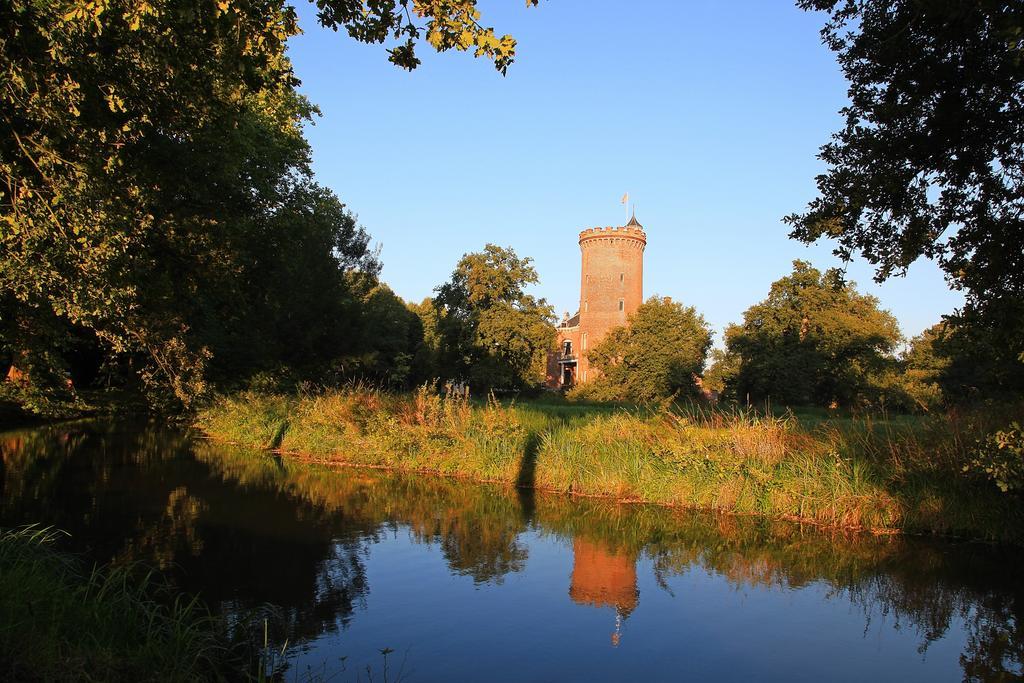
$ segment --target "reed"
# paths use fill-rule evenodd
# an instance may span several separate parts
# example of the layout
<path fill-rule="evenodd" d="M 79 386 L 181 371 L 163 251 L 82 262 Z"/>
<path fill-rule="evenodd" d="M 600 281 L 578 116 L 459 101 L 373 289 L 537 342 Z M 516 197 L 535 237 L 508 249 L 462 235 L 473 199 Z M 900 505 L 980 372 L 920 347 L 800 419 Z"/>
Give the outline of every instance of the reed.
<path fill-rule="evenodd" d="M 219 636 L 216 622 L 198 602 L 169 594 L 150 573 L 139 573 L 137 566 L 86 570 L 75 557 L 55 550 L 54 544 L 59 534 L 51 529 L 33 526 L 0 532 L 0 679 L 9 680 L 77 681 L 81 680 L 170 681 L 219 680 L 236 665 L 224 640 Z"/>
<path fill-rule="evenodd" d="M 799 520 L 831 527 L 858 528 L 881 532 L 904 530 L 1017 541 L 1024 526 L 1024 509 L 1018 496 L 1003 494 L 987 481 L 963 470 L 973 446 L 993 421 L 990 417 L 957 415 L 922 418 L 875 416 L 801 419 L 789 412 L 781 415 L 747 409 L 721 410 L 699 405 L 638 407 L 480 401 L 423 387 L 413 394 L 395 395 L 359 386 L 306 396 L 245 394 L 224 398 L 198 415 L 198 426 L 213 438 L 261 449 L 269 448 L 333 464 L 373 466 L 498 482 L 570 494 Z"/>

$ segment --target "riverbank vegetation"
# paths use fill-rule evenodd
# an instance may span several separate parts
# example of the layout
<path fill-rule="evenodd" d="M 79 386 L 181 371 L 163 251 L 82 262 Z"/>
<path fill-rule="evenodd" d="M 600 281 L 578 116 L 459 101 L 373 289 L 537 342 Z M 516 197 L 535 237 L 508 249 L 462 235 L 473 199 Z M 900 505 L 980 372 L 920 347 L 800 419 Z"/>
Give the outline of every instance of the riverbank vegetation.
<path fill-rule="evenodd" d="M 223 666 L 239 667 L 217 623 L 199 603 L 160 589 L 154 576 L 132 567 L 88 569 L 76 558 L 53 548 L 59 533 L 47 529 L 31 527 L 0 532 L 0 676 L 6 680 L 74 681 L 79 680 L 185 681 L 222 679 L 227 672 Z"/>
<path fill-rule="evenodd" d="M 247 393 L 223 399 L 199 414 L 199 428 L 217 440 L 300 455 L 323 462 L 435 473 L 572 494 L 801 520 L 827 526 L 860 528 L 880 532 L 903 530 L 1017 541 L 1024 524 L 1024 507 L 1016 495 L 1004 493 L 986 469 L 979 441 L 1006 417 L 983 411 L 941 416 L 837 417 L 822 414 L 796 415 L 676 406 L 633 408 L 579 404 L 473 402 L 457 391 L 441 394 L 426 387 L 404 396 L 358 387 L 303 396 Z"/>

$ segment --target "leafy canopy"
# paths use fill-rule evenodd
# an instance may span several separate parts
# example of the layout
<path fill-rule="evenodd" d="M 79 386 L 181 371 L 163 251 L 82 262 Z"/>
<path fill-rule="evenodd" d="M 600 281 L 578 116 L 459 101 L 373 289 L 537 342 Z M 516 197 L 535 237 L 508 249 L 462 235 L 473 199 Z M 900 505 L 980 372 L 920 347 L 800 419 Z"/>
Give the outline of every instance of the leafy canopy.
<path fill-rule="evenodd" d="M 1001 331 L 1003 339 L 1024 362 L 1024 242 L 1024 5 L 1014 0 L 798 0 L 801 8 L 829 13 L 822 40 L 834 51 L 849 85 L 850 104 L 842 110 L 846 124 L 819 153 L 829 169 L 817 178 L 819 195 L 805 213 L 788 216 L 792 237 L 807 242 L 829 237 L 838 241 L 837 254 L 849 260 L 857 251 L 875 266 L 878 281 L 902 273 L 921 255 L 938 260 L 953 288 L 964 290 L 968 299 L 962 322 Z"/>
<path fill-rule="evenodd" d="M 487 244 L 483 252 L 467 254 L 462 257 L 448 282 L 437 288 L 433 303 L 435 321 L 430 327 L 438 340 L 440 373 L 444 378 L 467 380 L 477 388 L 521 388 L 539 384 L 544 378 L 547 355 L 555 343 L 554 312 L 544 299 L 538 299 L 524 292 L 527 286 L 539 282 L 530 258 L 519 258 L 512 249 Z"/>
<path fill-rule="evenodd" d="M 375 273 L 378 267 L 367 236 L 335 196 L 311 181 L 310 152 L 301 127 L 317 110 L 296 92 L 297 81 L 284 51 L 287 39 L 299 32 L 293 7 L 279 0 L 201 2 L 197 0 L 12 0 L 0 7 L 0 352 L 28 370 L 23 376 L 62 383 L 59 355 L 42 351 L 66 345 L 60 338 L 85 334 L 108 356 L 135 370 L 154 392 L 187 403 L 207 389 L 213 371 L 225 375 L 260 364 L 324 361 L 327 355 L 352 351 L 351 302 L 360 295 L 348 290 L 347 272 Z M 472 50 L 504 72 L 514 57 L 515 41 L 481 25 L 474 0 L 318 0 L 320 22 L 364 42 L 407 41 L 391 50 L 391 61 L 410 70 L 418 64 L 413 45 L 421 37 L 437 50 Z"/>
<path fill-rule="evenodd" d="M 902 340 L 895 317 L 879 308 L 877 299 L 857 292 L 853 284 L 844 281 L 840 272 L 834 269 L 822 273 L 806 262 L 794 260 L 792 273 L 773 283 L 767 299 L 746 310 L 742 324 L 729 326 L 725 332 L 726 354 L 720 361 L 731 374 L 725 380 L 726 388 L 738 399 L 765 400 L 797 405 L 837 403 L 845 406 L 870 399 L 874 380 L 893 365 L 895 347 Z"/>
<path fill-rule="evenodd" d="M 592 382 L 581 386 L 577 394 L 598 400 L 647 402 L 679 395 L 694 395 L 697 389 L 694 378 L 701 374 L 711 342 L 711 333 L 704 319 L 694 308 L 672 300 L 655 296 L 649 299 L 630 315 L 626 326 L 614 328 L 589 352 L 588 358 L 592 366 L 601 372 L 601 376 Z"/>
<path fill-rule="evenodd" d="M 425 38 L 429 45 L 439 52 L 450 50 L 473 51 L 475 57 L 485 57 L 494 61 L 495 66 L 503 75 L 514 60 L 516 41 L 511 35 L 497 36 L 493 28 L 482 26 L 479 22 L 481 14 L 476 7 L 476 0 L 379 0 L 367 3 L 362 0 L 314 0 L 321 24 L 335 30 L 343 27 L 354 39 L 368 43 L 383 43 L 389 40 L 404 40 L 401 44 L 389 49 L 389 61 L 403 68 L 411 70 L 421 64 L 415 53 L 418 40 Z M 536 6 L 540 0 L 525 0 L 526 6 Z"/>

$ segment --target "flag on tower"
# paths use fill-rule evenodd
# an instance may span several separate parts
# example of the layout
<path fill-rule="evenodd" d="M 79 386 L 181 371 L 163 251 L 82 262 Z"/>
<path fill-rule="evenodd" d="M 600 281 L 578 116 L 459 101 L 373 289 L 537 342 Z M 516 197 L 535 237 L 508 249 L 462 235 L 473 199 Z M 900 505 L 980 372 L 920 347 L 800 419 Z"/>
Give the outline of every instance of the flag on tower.
<path fill-rule="evenodd" d="M 628 200 L 628 192 L 623 195 L 623 196 L 620 203 L 623 204 L 627 204 Z"/>

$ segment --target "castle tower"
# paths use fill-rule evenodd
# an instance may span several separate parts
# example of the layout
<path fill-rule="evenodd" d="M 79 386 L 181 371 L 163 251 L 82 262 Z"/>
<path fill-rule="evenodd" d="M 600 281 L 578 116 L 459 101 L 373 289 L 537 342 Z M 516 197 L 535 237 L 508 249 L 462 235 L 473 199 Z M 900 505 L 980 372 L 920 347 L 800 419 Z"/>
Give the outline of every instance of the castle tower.
<path fill-rule="evenodd" d="M 643 303 L 643 255 L 646 244 L 646 235 L 634 215 L 625 226 L 618 228 L 595 228 L 582 231 L 579 237 L 582 261 L 579 318 L 580 355 L 577 376 L 579 382 L 585 382 L 592 378 L 586 353 L 612 329 L 626 324 L 628 317 Z"/>
<path fill-rule="evenodd" d="M 558 327 L 559 341 L 558 351 L 550 355 L 548 362 L 548 385 L 552 388 L 567 388 L 592 380 L 596 371 L 590 369 L 587 354 L 611 329 L 626 324 L 629 317 L 643 302 L 643 255 L 646 244 L 646 234 L 634 215 L 625 226 L 586 229 L 580 233 L 581 273 L 580 306 L 576 314 L 570 318 L 567 313 Z"/>

